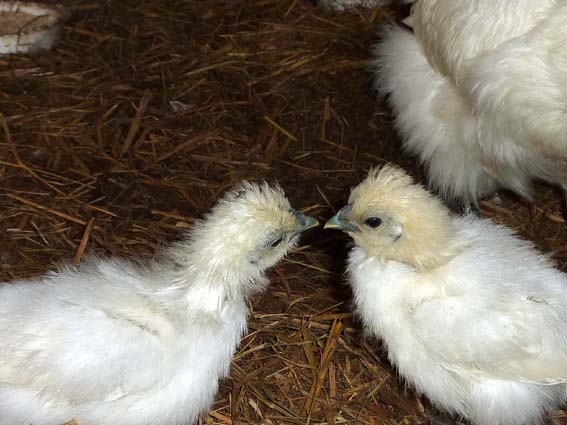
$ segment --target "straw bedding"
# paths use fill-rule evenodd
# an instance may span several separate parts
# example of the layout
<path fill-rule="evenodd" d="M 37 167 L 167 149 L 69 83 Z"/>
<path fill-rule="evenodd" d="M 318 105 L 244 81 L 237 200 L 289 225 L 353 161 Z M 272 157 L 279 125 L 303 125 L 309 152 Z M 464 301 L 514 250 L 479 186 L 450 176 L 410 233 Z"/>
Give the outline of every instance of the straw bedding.
<path fill-rule="evenodd" d="M 408 169 L 419 181 L 424 176 L 416 161 L 401 152 L 387 107 L 372 91 L 368 64 L 370 48 L 381 25 L 404 17 L 404 10 L 396 6 L 334 14 L 306 0 L 203 1 L 74 0 L 65 3 L 72 13 L 58 47 L 35 57 L 17 56 L 0 59 L 0 281 L 31 277 L 56 267 L 62 261 L 79 262 L 86 255 L 113 255 L 149 259 L 191 225 L 193 220 L 209 208 L 222 191 L 242 178 L 280 181 L 293 205 L 323 220 L 345 203 L 350 187 L 358 183 L 369 167 L 391 161 Z M 365 339 L 359 323 L 350 315 L 349 290 L 342 278 L 347 239 L 340 234 L 319 229 L 307 235 L 301 248 L 273 270 L 271 288 L 251 304 L 250 331 L 234 360 L 230 379 L 223 382 L 213 410 L 203 424 L 426 424 L 432 415 L 444 416 L 398 381 L 377 342 Z M 483 201 L 482 215 L 511 226 L 551 255 L 563 270 L 567 270 L 567 237 L 559 190 L 540 185 L 533 206 L 503 192 L 501 202 Z M 549 421 L 567 424 L 561 411 Z"/>

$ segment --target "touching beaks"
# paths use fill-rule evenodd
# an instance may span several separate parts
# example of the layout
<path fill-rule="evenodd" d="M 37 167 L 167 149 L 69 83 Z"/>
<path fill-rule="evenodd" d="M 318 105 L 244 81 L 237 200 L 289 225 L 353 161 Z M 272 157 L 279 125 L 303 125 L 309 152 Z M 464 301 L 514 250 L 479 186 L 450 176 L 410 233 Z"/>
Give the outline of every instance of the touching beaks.
<path fill-rule="evenodd" d="M 332 229 L 341 230 L 347 232 L 358 232 L 359 228 L 350 222 L 346 216 L 352 209 L 352 205 L 348 205 L 344 207 L 325 223 L 324 228 L 327 229 Z"/>
<path fill-rule="evenodd" d="M 412 15 L 410 15 L 408 16 L 402 20 L 402 23 L 411 29 L 415 28 L 414 27 L 414 16 Z"/>
<path fill-rule="evenodd" d="M 319 221 L 316 219 L 310 216 L 306 216 L 305 215 L 306 219 L 305 223 L 303 227 L 303 231 L 304 231 L 317 226 L 319 225 Z"/>
<path fill-rule="evenodd" d="M 304 215 L 302 212 L 295 210 L 291 209 L 290 211 L 296 219 L 302 226 L 302 227 L 299 232 L 302 232 L 319 225 L 319 221 L 313 217 Z"/>

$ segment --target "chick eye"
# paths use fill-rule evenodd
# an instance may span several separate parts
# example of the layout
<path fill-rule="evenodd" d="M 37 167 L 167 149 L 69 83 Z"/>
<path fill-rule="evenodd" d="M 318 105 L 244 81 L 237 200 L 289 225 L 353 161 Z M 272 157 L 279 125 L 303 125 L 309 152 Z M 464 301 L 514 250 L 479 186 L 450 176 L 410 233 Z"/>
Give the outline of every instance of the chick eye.
<path fill-rule="evenodd" d="M 274 248 L 281 244 L 281 243 L 283 240 L 283 236 L 280 236 L 280 237 L 276 239 L 271 242 L 270 242 L 269 246 L 272 248 Z"/>
<path fill-rule="evenodd" d="M 366 219 L 365 218 L 364 223 L 365 225 L 371 228 L 375 228 L 379 227 L 382 223 L 382 220 L 378 217 L 370 217 Z"/>

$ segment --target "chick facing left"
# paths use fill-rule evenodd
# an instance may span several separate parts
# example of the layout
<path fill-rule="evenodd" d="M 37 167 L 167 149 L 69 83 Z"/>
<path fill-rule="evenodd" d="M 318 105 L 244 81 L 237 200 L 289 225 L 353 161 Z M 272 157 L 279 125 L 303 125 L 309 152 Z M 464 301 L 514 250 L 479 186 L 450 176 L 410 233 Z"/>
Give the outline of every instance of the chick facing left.
<path fill-rule="evenodd" d="M 384 340 L 391 363 L 405 380 L 439 407 L 479 425 L 523 425 L 540 423 L 545 414 L 566 403 L 567 395 L 567 275 L 561 272 L 530 243 L 517 237 L 510 229 L 474 216 L 451 216 L 443 204 L 399 168 L 388 166 L 370 172 L 367 178 L 352 191 L 348 204 L 324 226 L 345 231 L 354 239 L 355 246 L 349 254 L 347 272 L 353 291 L 355 309 L 369 333 Z"/>
<path fill-rule="evenodd" d="M 175 244 L 153 264 L 144 266 L 130 261 L 92 259 L 79 268 L 69 267 L 34 280 L 17 281 L 0 287 L 0 425 L 50 425 L 65 422 L 73 418 L 85 424 L 156 425 L 192 424 L 210 408 L 218 388 L 218 379 L 228 375 L 231 359 L 246 328 L 248 296 L 266 285 L 264 273 L 297 244 L 300 233 L 316 225 L 317 221 L 291 208 L 280 187 L 245 182 L 237 189 L 224 196 L 204 219 L 196 222 L 183 241 Z"/>
<path fill-rule="evenodd" d="M 448 243 L 454 233 L 454 226 L 446 209 L 436 201 L 432 194 L 413 184 L 411 177 L 398 167 L 386 166 L 381 169 L 371 170 L 367 178 L 351 191 L 348 205 L 342 208 L 324 227 L 346 230 L 358 246 L 364 246 L 370 255 L 385 260 L 393 260 L 410 264 L 422 270 L 434 267 L 444 262 L 453 253 L 447 249 Z"/>

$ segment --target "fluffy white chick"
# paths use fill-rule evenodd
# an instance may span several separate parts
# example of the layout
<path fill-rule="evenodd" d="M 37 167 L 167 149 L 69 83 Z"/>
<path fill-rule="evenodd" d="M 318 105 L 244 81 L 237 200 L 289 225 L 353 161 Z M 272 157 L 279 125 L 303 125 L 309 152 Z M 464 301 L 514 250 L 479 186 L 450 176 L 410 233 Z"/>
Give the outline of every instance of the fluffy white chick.
<path fill-rule="evenodd" d="M 464 1 L 420 0 L 414 4 L 411 22 L 415 35 L 401 28 L 389 28 L 375 50 L 376 88 L 381 93 L 388 96 L 396 117 L 395 124 L 403 139 L 404 147 L 426 165 L 430 184 L 448 199 L 477 204 L 479 199 L 491 194 L 500 188 L 510 189 L 529 199 L 533 180 L 541 180 L 565 187 L 567 183 L 567 56 L 565 48 L 567 37 L 567 2 L 563 0 L 476 0 Z"/>
<path fill-rule="evenodd" d="M 353 290 L 355 308 L 369 333 L 382 339 L 387 347 L 389 359 L 405 380 L 439 407 L 479 425 L 513 425 L 538 423 L 546 413 L 565 402 L 567 393 L 567 275 L 561 272 L 529 242 L 518 238 L 510 229 L 473 216 L 453 217 L 440 201 L 411 179 L 403 170 L 390 166 L 371 171 L 367 178 L 351 192 L 348 205 L 340 210 L 324 227 L 347 231 L 356 244 L 349 254 L 347 272 Z"/>
<path fill-rule="evenodd" d="M 0 425 L 53 425 L 75 419 L 90 425 L 160 425 L 191 424 L 210 408 L 218 388 L 218 379 L 227 376 L 232 357 L 246 328 L 248 296 L 268 285 L 264 273 L 296 245 L 301 232 L 317 224 L 316 220 L 292 209 L 281 188 L 244 182 L 239 189 L 228 193 L 203 220 L 195 223 L 182 242 L 176 244 L 155 264 L 145 266 L 125 261 L 92 259 L 89 264 L 77 269 L 69 267 L 36 280 L 18 281 L 0 286 Z"/>

